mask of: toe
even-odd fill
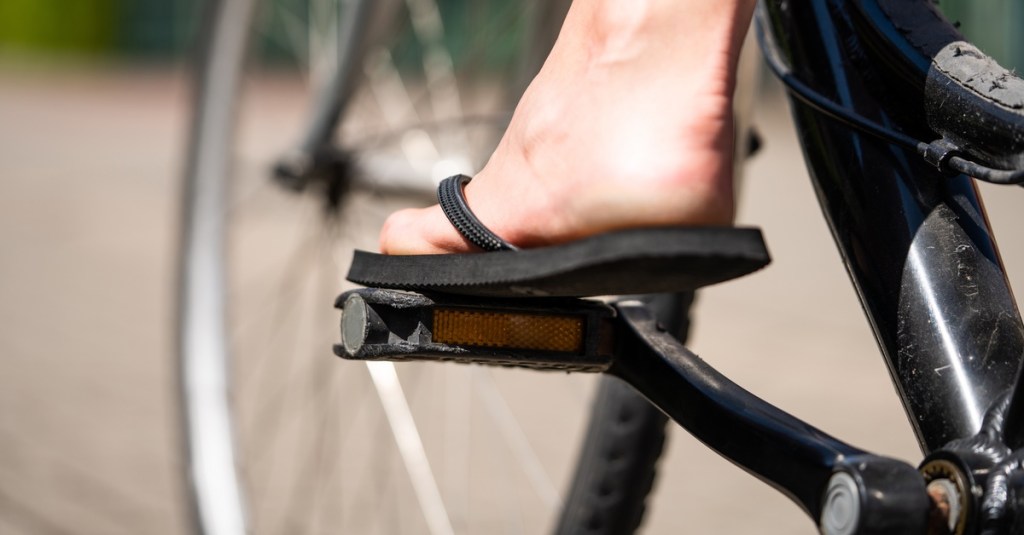
[[[469,252],[473,250],[473,246],[464,239],[451,225],[437,205],[428,208],[400,210],[388,217],[381,231],[380,238],[381,253],[398,255],[421,254],[435,254]]]

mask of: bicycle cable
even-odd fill
[[[775,44],[764,29],[764,22],[759,20],[757,26],[757,37],[767,64],[772,71],[783,83],[789,92],[814,109],[855,129],[898,146],[914,151],[941,172],[955,175],[964,174],[986,182],[1003,185],[1022,185],[1024,181],[1024,169],[1009,170],[992,168],[963,157],[962,148],[945,138],[929,142],[922,141],[873,121],[823,95],[797,78],[783,61]]]

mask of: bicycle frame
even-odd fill
[[[964,439],[981,432],[984,415],[1015,389],[1024,351],[1024,330],[973,180],[965,176],[948,177],[912,153],[850,128],[791,95],[791,106],[816,193],[922,449],[933,457],[954,439]],[[901,8],[886,0],[809,0],[761,3],[758,14],[759,31],[770,32],[773,54],[784,54],[795,76],[859,115],[903,132],[929,132],[921,100],[931,61],[890,18],[888,11]],[[821,513],[822,478],[812,470],[832,463],[832,470],[843,470],[859,452],[841,451],[844,447],[783,416],[763,414],[774,426],[752,420],[717,430],[718,422],[703,422],[690,416],[680,423],[718,451],[753,430],[778,433],[754,455],[741,449],[725,455],[784,490],[814,516]],[[670,409],[672,400],[658,397],[677,389],[677,385],[660,385],[666,375],[625,372],[623,376],[680,421]],[[923,514],[910,501],[911,475],[899,484],[887,483],[889,519],[899,510],[912,517]],[[1017,439],[1019,400],[1013,399],[1004,433],[1013,441]],[[733,391],[715,394],[718,408],[736,406]],[[737,418],[750,415],[751,407],[740,404],[728,413]],[[818,495],[800,496],[799,490],[816,481]],[[856,475],[862,488],[872,489],[867,474]],[[909,523],[892,532],[910,531]],[[800,462],[799,467],[777,465]]]
[[[795,98],[791,106],[817,195],[924,452],[931,452],[955,438],[967,437],[979,430],[983,413],[1014,384],[1024,348],[1021,322],[982,207],[970,177],[946,177],[913,155],[826,118]],[[886,18],[879,1],[846,2],[846,10],[836,9],[838,3],[826,1],[773,3],[760,15],[762,25],[769,24],[780,47],[787,50],[796,75],[860,114],[884,124],[897,124],[903,131],[927,131],[927,125],[908,116],[902,110],[922,108],[919,93],[916,104],[894,89],[883,100],[858,71],[858,61],[839,43],[853,39],[866,49],[898,48],[903,57],[893,62],[891,71],[878,73],[901,85],[905,79],[925,81],[929,63]]]
[[[948,177],[923,161],[917,155],[850,128],[791,95],[791,107],[816,193],[923,451],[935,459],[951,441],[981,433],[984,416],[1015,389],[1024,351],[1024,328],[972,179],[965,176]],[[767,53],[784,55],[795,76],[840,104],[873,121],[904,132],[928,133],[921,97],[932,61],[889,17],[889,11],[907,7],[885,0],[809,0],[761,3],[757,17],[759,30],[771,36]],[[816,481],[819,498],[825,489],[813,469],[826,456],[833,470],[844,470],[854,453],[781,416],[769,415],[778,434],[756,455],[744,460],[745,451],[725,455],[784,490],[814,516],[821,512],[813,494],[803,498],[795,490]],[[690,418],[682,424],[695,435],[724,433],[706,441],[713,447],[731,444],[762,422],[746,422],[723,431]],[[887,483],[889,519],[899,510],[913,517],[919,504],[901,503],[915,492],[910,487],[910,475],[901,484]],[[1014,399],[1008,410],[1003,402],[997,420],[1008,414],[1004,430],[1010,446],[1018,447],[1020,399]],[[677,387],[648,380],[655,375],[622,374],[651,398]],[[734,405],[733,392],[717,395],[718,407]],[[776,467],[800,457],[800,469]],[[742,406],[729,412],[739,418],[751,410]],[[871,491],[867,477],[857,483]],[[893,532],[911,529],[908,523]]]

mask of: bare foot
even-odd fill
[[[599,0],[574,3],[551,55],[523,97],[504,136],[488,163],[465,189],[469,205],[484,224],[506,240],[522,248],[560,243],[616,229],[670,225],[728,225],[733,219],[732,163],[733,137],[732,101],[737,55],[752,12],[752,0]],[[437,206],[397,212],[388,219],[381,234],[381,251],[388,254],[422,254],[472,251],[476,248],[457,233]]]

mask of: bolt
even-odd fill
[[[821,515],[821,530],[824,535],[850,535],[856,532],[858,526],[861,506],[860,501],[860,492],[857,484],[853,477],[844,472],[835,472],[830,479],[825,493],[824,504]]]
[[[945,527],[949,533],[954,533],[960,514],[960,497],[956,484],[948,479],[937,479],[928,483],[927,492],[932,504],[929,523],[933,532],[938,532],[939,527]]]

